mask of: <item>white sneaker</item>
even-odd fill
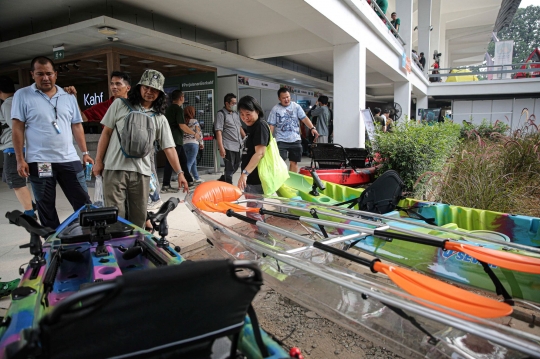
[[[198,183],[202,183],[205,181],[202,179],[197,179],[193,182]]]
[[[157,201],[148,203],[147,208],[147,210],[156,210],[160,208],[163,203],[164,202],[160,199]]]

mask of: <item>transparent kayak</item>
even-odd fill
[[[362,228],[348,232],[332,229],[319,215],[320,222],[303,222],[305,217],[295,213],[311,209],[314,205],[303,201],[280,198],[259,197],[246,200],[225,195],[217,187],[208,189],[210,185],[200,186],[186,198],[186,204],[196,216],[203,231],[213,245],[226,255],[239,259],[258,260],[264,270],[266,283],[284,295],[369,339],[387,347],[404,357],[419,358],[524,358],[528,356],[537,357],[540,352],[540,332],[537,320],[540,308],[532,303],[516,301],[509,313],[488,318],[479,316],[446,306],[437,301],[432,301],[406,291],[400,282],[364,267],[342,257],[340,250],[355,240],[368,235]],[[247,204],[265,209],[264,222],[244,219],[240,213]],[[337,254],[316,247],[315,242],[320,242],[339,250]],[[484,295],[490,302],[496,296],[480,291],[474,292],[483,294],[477,303],[483,302]],[[204,191],[208,192],[216,205],[200,199]],[[366,258],[373,263],[374,259],[349,250],[352,255]],[[317,223],[322,223],[328,237],[324,237],[323,232]],[[337,220],[337,227],[344,225],[342,220]],[[527,253],[534,259],[535,253]],[[390,266],[397,271],[401,269]]]

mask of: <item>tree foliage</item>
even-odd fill
[[[540,46],[540,6],[532,6],[532,5],[525,8],[519,8],[516,13],[509,27],[504,28],[498,32],[497,36],[501,41],[506,40],[514,40],[514,44],[513,63],[520,63],[524,62],[533,50],[535,48]],[[494,42],[491,42],[488,46],[488,52],[493,58],[495,47]]]

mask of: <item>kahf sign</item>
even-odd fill
[[[103,92],[101,92],[99,96],[97,93],[94,93],[94,95],[88,94],[84,94],[83,96],[84,102],[84,106],[92,106],[97,104],[103,102]]]
[[[495,48],[494,65],[512,65],[513,47],[514,43],[513,39],[508,41],[501,41],[495,42]],[[504,73],[499,75],[495,75],[500,79],[507,79],[511,78],[511,73]],[[510,70],[513,68],[510,66],[503,66],[502,69],[505,70]],[[500,66],[497,66],[497,70],[501,68]]]

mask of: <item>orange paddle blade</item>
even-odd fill
[[[447,241],[445,244],[445,249],[462,252],[467,254],[472,257],[483,262],[509,269],[517,271],[535,274],[540,274],[540,259],[512,253],[466,244],[462,244],[458,242],[453,242]]]
[[[404,290],[410,294],[429,301],[435,303],[475,316],[482,318],[490,318],[503,317],[512,313],[512,307],[505,303],[478,295],[454,286],[404,268],[392,266],[377,261],[374,265],[375,270],[386,274],[395,283]]]

